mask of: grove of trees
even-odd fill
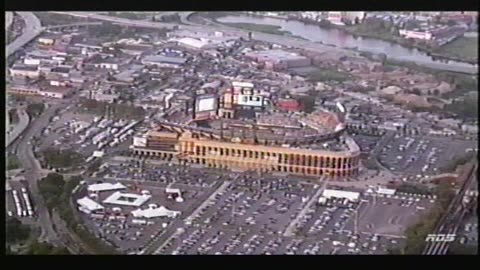
[[[61,150],[53,148],[47,148],[42,154],[44,158],[46,163],[50,166],[54,168],[66,168],[74,166],[81,164],[82,160],[82,155],[72,150],[67,149],[65,150]]]

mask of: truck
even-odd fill
[[[133,219],[132,222],[134,224],[139,224],[143,225],[148,223],[147,222],[146,220],[137,219]]]
[[[320,205],[322,205],[326,204],[327,200],[327,198],[325,197],[320,197],[318,201]]]

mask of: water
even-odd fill
[[[380,40],[368,38],[356,37],[336,29],[325,29],[315,25],[307,25],[298,21],[288,21],[280,19],[270,18],[264,18],[244,16],[227,16],[217,19],[219,22],[228,23],[240,23],[263,24],[281,26],[280,30],[287,31],[296,36],[299,36],[308,40],[336,46],[342,48],[356,48],[360,51],[375,53],[383,53],[387,55],[389,59],[401,61],[412,61],[419,65],[425,66],[430,68],[471,73],[478,73],[478,65],[474,65],[462,62],[446,60],[435,60],[430,56],[423,52],[413,48],[409,48],[396,44]]]

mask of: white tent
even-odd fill
[[[379,187],[376,192],[379,194],[390,195],[394,195],[396,191],[397,190],[393,189],[383,188]]]
[[[112,204],[127,206],[134,206],[139,207],[145,203],[145,202],[151,198],[151,195],[142,195],[127,193],[122,193],[118,191],[108,197],[102,202]]]
[[[333,198],[331,197],[338,198],[345,198],[351,201],[358,201],[359,199],[360,194],[357,192],[348,191],[338,190],[325,189],[323,193],[323,196],[327,198]]]
[[[180,189],[174,188],[166,188],[165,191],[167,193],[175,193],[181,195],[181,193]]]
[[[104,207],[98,203],[91,199],[87,197],[83,197],[83,198],[77,200],[78,206],[79,204],[79,209],[83,212],[87,213],[91,213],[91,212],[104,209]]]
[[[179,215],[180,215],[181,212],[177,211],[173,211],[169,210],[163,206],[156,208],[138,209],[131,212],[134,217],[139,218],[147,218],[164,217],[168,217],[173,218]]]
[[[127,189],[125,188],[127,187],[120,183],[113,184],[109,183],[102,183],[98,184],[93,184],[88,186],[88,191],[94,192],[107,191],[120,190]]]

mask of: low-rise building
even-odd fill
[[[275,70],[285,70],[289,68],[305,67],[311,65],[311,60],[308,58],[294,53],[281,50],[268,50],[264,51],[256,51],[250,52],[245,54],[245,56],[265,65],[265,68]]]
[[[58,86],[51,86],[40,90],[39,95],[50,98],[53,98],[62,99],[68,96],[69,96],[72,91],[72,89],[68,87]]]
[[[161,67],[178,68],[183,65],[186,61],[186,59],[181,57],[173,57],[158,55],[147,56],[142,59],[142,64],[147,65]]]
[[[10,71],[10,75],[14,77],[15,76],[25,77],[32,78],[38,78],[40,74],[38,67],[38,66],[17,65],[16,65],[15,65],[8,71]]]
[[[277,108],[282,111],[293,112],[300,111],[302,108],[301,104],[296,100],[294,99],[282,99],[277,102]]]

